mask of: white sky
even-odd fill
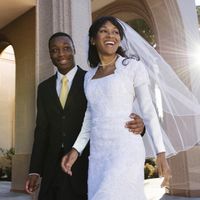
[[[195,4],[197,5],[200,5],[200,0],[195,0]]]

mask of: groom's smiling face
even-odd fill
[[[65,74],[69,71],[75,66],[75,62],[74,57],[75,51],[72,42],[68,37],[64,36],[58,36],[51,40],[51,41],[49,45],[49,51],[51,59],[53,63],[58,69],[59,72],[63,74]]]

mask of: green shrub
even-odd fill
[[[11,173],[12,161],[12,157],[15,153],[15,152],[14,148],[11,148],[7,150],[7,149],[0,148],[0,180],[6,180],[10,181],[11,179]]]
[[[150,158],[151,159],[146,159],[144,167],[144,175],[145,179],[153,178],[157,178],[159,177],[158,174],[156,166],[156,164],[155,160]]]

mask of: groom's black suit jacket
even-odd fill
[[[64,109],[62,107],[60,103],[59,98],[56,91],[56,75],[53,76],[41,83],[38,88],[37,105],[37,115],[35,132],[34,141],[30,165],[29,173],[39,173],[42,177],[42,184],[40,190],[40,197],[45,198],[45,194],[56,175],[56,166],[60,165],[61,157],[60,153],[62,144],[64,144],[64,151],[67,152],[71,149],[81,129],[82,124],[86,108],[87,103],[84,92],[83,85],[85,73],[83,70],[78,67],[78,69],[73,80]],[[77,194],[86,193],[87,187],[88,152],[88,146],[83,153],[81,157],[79,157],[77,161],[72,168],[73,176],[65,175],[69,178],[72,185],[73,189]],[[67,187],[66,192],[67,194]]]

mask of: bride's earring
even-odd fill
[[[92,46],[95,46],[95,42],[93,38],[91,38],[90,42]]]

